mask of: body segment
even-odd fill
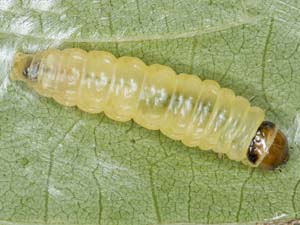
[[[157,64],[147,66],[140,59],[132,57],[123,57],[117,58],[108,52],[100,51],[93,51],[87,52],[80,49],[66,49],[62,51],[52,49],[32,55],[27,55],[20,53],[16,56],[14,68],[11,77],[18,80],[23,80],[43,96],[51,97],[61,104],[68,106],[77,106],[86,112],[95,113],[103,112],[113,120],[126,121],[132,119],[140,125],[149,129],[159,130],[167,136],[176,140],[181,140],[186,146],[197,146],[204,150],[212,150],[218,153],[224,153],[231,159],[243,162],[252,166],[257,166],[256,162],[250,163],[247,157],[248,148],[260,125],[264,119],[264,111],[257,107],[251,107],[249,103],[245,98],[235,95],[232,90],[220,87],[217,82],[210,80],[202,80],[195,75],[181,74],[177,75],[171,68]],[[27,69],[25,76],[19,72],[21,67]]]

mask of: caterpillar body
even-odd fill
[[[25,82],[42,96],[51,97],[61,104],[68,106],[77,106],[86,112],[95,113],[104,112],[109,118],[119,121],[127,121],[132,119],[143,127],[153,130],[159,130],[167,136],[173,139],[182,141],[185,145],[193,147],[197,146],[204,150],[212,150],[218,153],[226,154],[230,159],[242,162],[253,167],[274,168],[288,160],[288,148],[287,141],[284,135],[273,123],[264,121],[264,111],[258,107],[251,106],[248,100],[240,96],[236,96],[232,90],[225,88],[221,88],[217,82],[212,80],[201,80],[197,75],[177,74],[169,67],[157,64],[147,66],[139,58],[125,56],[118,58],[105,51],[92,51],[88,52],[75,48],[62,50],[51,49],[33,54],[16,53],[11,75],[12,80],[21,80]]]

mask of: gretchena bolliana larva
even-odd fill
[[[51,49],[34,54],[16,53],[10,79],[23,81],[43,96],[51,97],[61,104],[68,106],[77,106],[86,112],[95,113],[104,112],[109,118],[119,121],[127,121],[132,119],[143,127],[153,130],[159,130],[168,137],[177,140],[181,140],[186,146],[197,146],[204,150],[211,149],[216,152],[226,154],[230,159],[242,162],[250,166],[272,169],[286,162],[289,156],[287,138],[272,122],[264,121],[264,111],[257,107],[251,107],[248,100],[240,96],[236,96],[232,90],[220,87],[217,82],[210,80],[201,80],[198,76],[185,74],[177,74],[169,67],[157,64],[147,66],[140,59],[133,57],[123,57],[117,58],[105,51],[92,51],[88,52],[75,48],[62,50]]]

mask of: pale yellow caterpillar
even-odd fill
[[[232,90],[225,88],[221,88],[217,82],[210,80],[201,80],[198,76],[185,74],[177,74],[169,67],[157,64],[148,66],[139,59],[134,57],[123,57],[117,58],[105,51],[93,51],[87,52],[80,49],[69,49],[61,50],[52,49],[34,54],[17,53],[15,58],[11,76],[12,80],[22,80],[43,96],[54,98],[58,102],[67,106],[77,106],[86,112],[95,113],[104,112],[109,118],[119,121],[127,121],[132,119],[143,127],[153,130],[159,130],[168,137],[177,140],[181,140],[186,146],[197,146],[204,150],[212,150],[218,153],[226,154],[230,159],[242,162],[253,167],[260,166],[264,168],[273,168],[287,161],[288,157],[288,148],[287,141],[284,135],[273,123],[264,121],[264,111],[258,107],[252,107],[248,100],[240,96],[236,96]]]

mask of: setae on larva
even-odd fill
[[[181,140],[186,146],[197,146],[205,150],[211,149],[216,152],[226,154],[230,159],[242,162],[253,167],[258,167],[272,169],[282,164],[288,160],[288,146],[286,137],[272,122],[264,121],[264,111],[257,107],[251,107],[249,103],[245,98],[235,95],[232,90],[220,87],[217,82],[210,80],[201,80],[198,76],[185,74],[177,74],[169,67],[157,64],[147,66],[140,59],[133,57],[123,57],[117,58],[105,51],[92,51],[88,52],[77,48],[61,50],[52,49],[34,54],[16,53],[11,76],[12,80],[21,80],[25,82],[43,96],[51,97],[61,104],[68,106],[76,106],[85,111],[92,113],[99,113],[103,111],[111,119],[119,121],[127,121],[132,119],[143,127],[154,130],[159,130],[167,136],[176,140]]]

